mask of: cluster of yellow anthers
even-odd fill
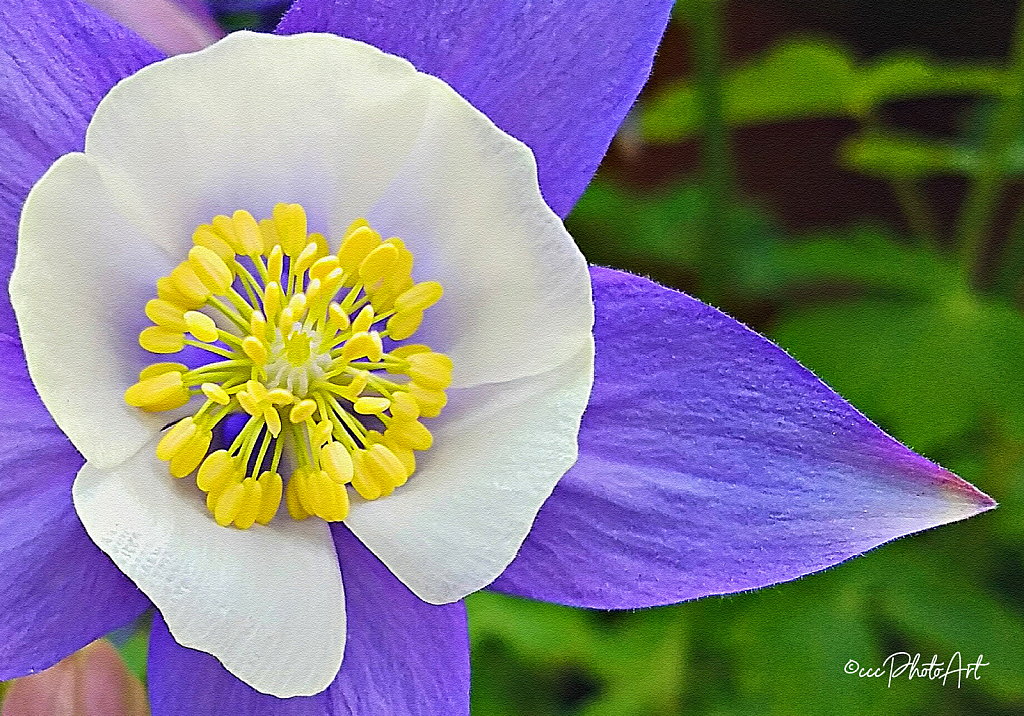
[[[160,362],[146,367],[125,394],[127,404],[149,411],[177,410],[199,396],[206,397],[198,411],[170,426],[155,449],[158,458],[169,461],[171,474],[181,478],[198,470],[197,481],[218,524],[244,528],[271,521],[284,495],[289,513],[298,520],[313,515],[332,522],[346,518],[349,508],[348,484],[365,500],[386,496],[406,481],[415,469],[414,451],[429,449],[433,437],[419,419],[437,416],[446,403],[452,368],[450,359],[424,345],[405,344],[385,353],[382,338],[404,342],[419,328],[425,310],[441,298],[442,288],[437,282],[412,282],[413,256],[398,237],[383,241],[364,219],[357,219],[346,231],[336,254],[321,234],[308,234],[306,214],[299,204],[277,204],[270,219],[257,222],[247,210],[219,217],[195,230],[188,258],[156,283],[158,297],[146,303],[145,312],[155,325],[143,329],[138,342],[151,353],[170,354],[192,345],[216,356],[214,361],[191,369],[182,363]],[[215,426],[232,412],[250,416],[229,447],[208,454]],[[286,441],[294,453],[296,466],[285,487],[279,468]],[[403,383],[386,376],[405,376]]]

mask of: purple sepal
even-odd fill
[[[0,418],[0,575],[0,681],[45,669],[95,639],[134,620],[150,603],[88,538],[71,504],[71,484],[83,460],[49,416],[27,378],[20,347],[14,339],[0,334],[0,392],[5,406]]]
[[[553,210],[564,218],[588,184],[615,133],[649,75],[654,53],[666,26],[672,0],[543,0],[527,3],[509,0],[479,4],[456,0],[409,0],[398,5],[377,0],[297,0],[278,26],[277,33],[328,32],[359,40],[410,60],[419,70],[443,79],[505,131],[529,145],[536,156],[542,193]]]
[[[17,337],[14,318],[6,288],[13,265],[21,207],[31,187],[60,155],[83,149],[86,127],[99,101],[116,82],[150,63],[163,58],[162,54],[143,40],[96,9],[76,0],[25,0],[0,4],[0,280],[5,288],[0,294],[0,332]]]
[[[593,267],[597,352],[594,390],[580,430],[580,457],[543,507],[518,557],[493,585],[496,590],[559,603],[600,608],[634,608],[758,588],[818,571],[901,536],[970,516],[995,506],[993,501],[967,483],[894,441],[775,345],[720,312],[685,295],[623,272]]]

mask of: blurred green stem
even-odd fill
[[[938,232],[935,221],[919,183],[916,179],[896,177],[890,180],[892,190],[914,238],[936,248],[939,244]],[[883,126],[875,109],[871,108],[862,115],[862,125],[866,134],[880,136],[883,132]]]
[[[915,179],[905,178],[895,178],[891,182],[894,193],[905,217],[912,233],[917,239],[934,247],[939,244],[936,226],[919,183]]]
[[[992,117],[982,148],[979,167],[967,195],[959,220],[958,233],[962,273],[966,282],[972,281],[985,247],[987,233],[1000,196],[1005,174],[1005,158],[1008,147],[1015,134],[1019,131],[1024,114],[1024,26],[1024,0],[1018,8],[1006,82]]]
[[[722,286],[720,279],[728,270],[724,264],[729,239],[728,212],[732,194],[732,171],[727,128],[724,117],[723,68],[723,36],[721,0],[695,0],[686,10],[692,26],[697,79],[705,132],[702,150],[702,163],[708,204],[705,236],[700,239],[701,267],[706,291]]]
[[[1000,295],[1004,296],[1012,301],[1024,300],[1024,201],[1022,201],[1015,216],[1000,263],[993,290]]]

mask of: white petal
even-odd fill
[[[73,488],[74,504],[90,537],[157,606],[179,644],[213,654],[233,674],[261,692],[283,697],[320,693],[333,680],[341,664],[345,635],[344,603],[340,571],[328,524],[319,520],[295,521],[285,513],[266,526],[256,525],[248,530],[219,527],[205,508],[203,497],[192,480],[176,480],[169,475],[167,465],[154,456],[154,440],[125,463],[104,471],[88,463],[80,469]]]
[[[559,479],[576,460],[578,426],[590,392],[593,376],[593,342],[589,342],[576,356],[552,371],[507,383],[455,390],[442,416],[429,424],[435,438],[433,448],[418,455],[419,467],[406,484],[387,497],[372,501],[356,500],[346,522],[352,530],[400,580],[427,603],[453,602],[493,581],[512,560],[526,536],[539,509]]]
[[[86,152],[117,176],[148,210],[144,230],[162,245],[184,255],[194,226],[241,207],[266,217],[276,202],[299,202],[307,208],[311,230],[323,231],[335,241],[353,218],[366,215],[381,232],[402,237],[417,257],[416,278],[442,282],[446,297],[429,312],[416,338],[453,357],[456,387],[508,380],[549,370],[573,355],[586,342],[594,317],[585,260],[539,193],[534,157],[527,147],[500,130],[441,80],[416,72],[408,62],[361,43],[321,33],[285,37],[239,32],[203,51],[150,65],[114,88],[99,106],[87,133]]]
[[[238,31],[199,53],[176,56],[146,67],[118,84],[100,103],[87,131],[85,152],[118,176],[148,210],[147,231],[161,244],[184,256],[196,225],[209,222],[214,215],[245,208],[261,219],[269,216],[276,202],[301,202],[310,217],[310,229],[338,237],[351,220],[366,213],[402,165],[422,123],[430,88],[409,63],[364,44],[321,33],[286,37]]]
[[[453,385],[459,387],[509,380],[546,371],[573,357],[589,339],[593,323],[591,288],[586,262],[559,219],[544,202],[539,190],[535,160],[529,148],[500,130],[442,81],[430,78],[434,85],[432,100],[418,138],[402,171],[389,185],[383,197],[367,215],[375,229],[400,236],[415,256],[414,277],[418,280],[438,280],[444,288],[444,299],[428,311],[414,340],[448,354],[454,362]]]
[[[168,415],[149,415],[124,403],[123,392],[138,379],[138,370],[153,359],[138,344],[138,334],[148,323],[143,311],[146,300],[155,297],[155,279],[173,266],[124,216],[129,203],[114,193],[94,162],[75,152],[59,159],[33,189],[27,198],[20,224],[18,250],[10,290],[31,377],[48,410],[79,451],[97,467],[112,466],[130,457],[168,422]]]

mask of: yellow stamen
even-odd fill
[[[323,234],[308,233],[305,211],[298,204],[277,204],[272,218],[259,221],[245,209],[220,215],[195,230],[187,257],[169,275],[157,279],[157,297],[145,304],[145,314],[154,322],[140,333],[139,344],[154,354],[175,353],[187,345],[204,352],[210,362],[192,369],[179,362],[156,362],[140,371],[139,380],[125,391],[126,403],[152,413],[182,407],[197,395],[198,411],[167,429],[155,451],[176,478],[193,474],[217,523],[243,529],[272,521],[284,500],[293,519],[315,516],[331,522],[346,519],[350,504],[349,487],[364,499],[379,499],[404,484],[416,470],[415,451],[429,449],[434,439],[421,419],[437,416],[447,399],[443,390],[451,383],[452,361],[422,344],[401,344],[386,353],[383,337],[390,343],[410,338],[422,323],[423,312],[443,297],[440,283],[412,281],[413,255],[397,236],[384,241],[365,219],[357,219],[346,230],[335,255]],[[218,425],[228,414],[248,415],[243,427],[227,434]],[[279,473],[284,449],[295,453],[286,459],[298,465],[287,481]]]
[[[156,447],[156,454],[159,459],[169,461],[198,431],[192,417],[186,417],[179,421],[166,432]]]
[[[180,332],[170,330],[161,326],[152,326],[145,329],[139,335],[139,345],[151,353],[164,354],[176,353],[184,347],[184,335]]]
[[[317,404],[312,400],[308,399],[304,399],[293,407],[289,414],[289,421],[295,424],[302,423],[313,415],[317,408]]]
[[[197,311],[189,311],[184,314],[184,319],[190,333],[202,342],[215,342],[219,338],[217,327],[213,319],[206,315]]]
[[[157,298],[148,301],[145,307],[145,315],[157,325],[173,332],[184,332],[187,328],[184,319],[184,308],[169,301]]]

